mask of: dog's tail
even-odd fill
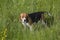
[[[44,12],[47,13],[48,16],[52,16],[50,12]]]
[[[50,16],[52,16],[51,13],[48,12],[47,14]]]

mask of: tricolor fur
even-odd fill
[[[40,21],[44,24],[45,24],[44,19],[44,13],[46,13],[50,16],[51,16],[50,13],[46,12],[36,12],[28,14],[26,13],[21,13],[19,17],[19,21],[22,22],[23,26],[26,28],[28,26],[32,32],[32,24],[34,23],[38,23],[36,22]]]

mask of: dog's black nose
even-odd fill
[[[23,21],[27,23],[28,21],[29,20],[25,20]]]
[[[23,21],[26,22],[26,20]]]

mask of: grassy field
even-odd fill
[[[0,40],[60,40],[60,0],[0,0]],[[29,31],[28,27],[27,30],[23,30],[23,27],[21,23],[19,23],[18,18],[19,18],[19,14],[22,12],[30,13],[33,12],[37,12],[38,11],[46,11],[51,13],[54,17],[54,21],[53,25],[50,26],[52,27],[45,27],[47,28],[41,27],[43,26],[39,24],[39,23],[34,26],[36,26],[40,27],[36,30],[32,32],[30,31]],[[39,30],[38,31],[38,29],[39,29]]]

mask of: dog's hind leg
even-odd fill
[[[41,17],[41,21],[44,26],[46,26],[46,24],[44,20],[44,14],[42,14]]]
[[[42,19],[42,24],[46,25],[44,21]]]

